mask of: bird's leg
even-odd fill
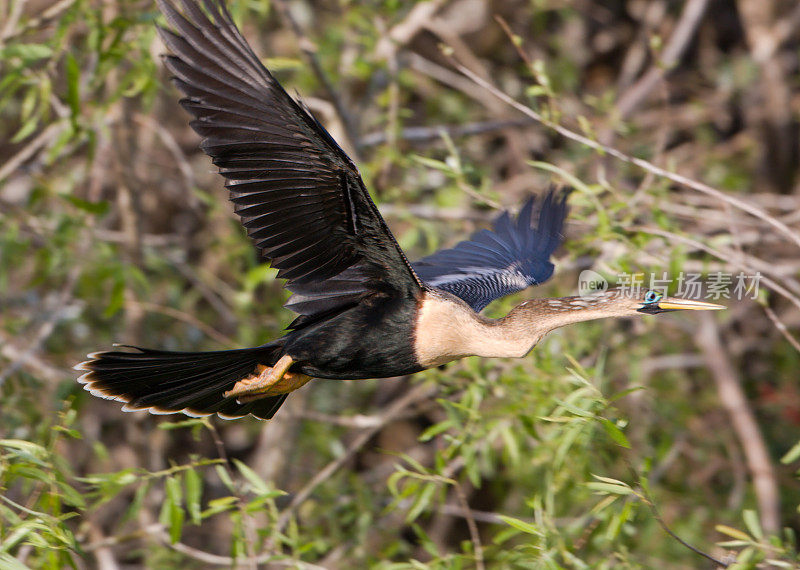
[[[309,376],[299,373],[292,373],[288,371],[294,360],[286,353],[271,367],[260,364],[257,365],[255,373],[237,382],[231,390],[223,393],[224,397],[236,397],[240,403],[245,403],[262,398],[290,392],[302,386],[310,380]]]

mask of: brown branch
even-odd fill
[[[625,119],[634,111],[656,86],[677,64],[685,52],[696,32],[709,4],[709,0],[687,0],[680,17],[677,25],[660,55],[660,57],[644,75],[619,98],[616,107],[620,120]]]
[[[744,108],[746,121],[755,127],[760,136],[757,146],[760,154],[758,174],[759,178],[777,190],[788,192],[791,188],[797,173],[797,162],[798,142],[792,97],[791,85],[793,78],[787,68],[785,58],[778,57],[778,50],[783,42],[777,23],[786,20],[796,24],[800,15],[800,9],[795,9],[791,15],[783,16],[778,14],[780,3],[773,0],[738,0],[737,7],[752,57],[760,68],[761,80],[753,83],[753,89],[757,94],[757,100]]]
[[[645,487],[639,485],[637,494],[642,501],[647,505],[656,521],[665,533],[686,548],[723,568],[728,568],[729,564],[725,561],[719,559],[711,555],[689,543],[674,532],[662,517],[657,506],[650,496]],[[634,468],[629,464],[634,477],[639,478]]]
[[[235,340],[219,332],[214,328],[206,324],[199,320],[191,314],[171,307],[143,301],[132,300],[128,304],[137,306],[143,310],[143,311],[157,313],[182,321],[195,327],[211,338],[223,345],[228,347],[232,347],[237,345]]]
[[[786,326],[769,306],[764,305],[765,312],[776,328],[793,347],[800,353],[800,342],[793,336],[791,334]]]
[[[293,497],[289,505],[284,509],[275,525],[274,533],[279,533],[285,527],[293,513],[300,505],[308,499],[316,488],[328,479],[348,461],[379,431],[385,426],[404,414],[408,408],[418,402],[427,399],[437,391],[434,386],[424,383],[417,385],[387,408],[383,413],[380,424],[365,429],[355,437],[347,451],[324,467],[297,493]]]
[[[391,28],[378,42],[375,48],[375,54],[378,59],[388,60],[395,57],[398,46],[404,46],[410,42],[416,34],[423,30],[440,9],[449,0],[432,0],[417,3],[403,20]]]
[[[120,567],[112,550],[109,545],[97,546],[93,551],[96,564],[99,570],[118,570]],[[99,543],[104,539],[102,531],[94,524],[90,523],[90,527],[88,531],[89,535],[95,543]]]
[[[207,552],[180,542],[171,542],[170,538],[163,525],[155,524],[143,529],[146,533],[155,537],[164,545],[193,559],[209,565],[224,566],[232,568],[244,565],[255,567],[265,564],[276,566],[283,566],[308,570],[325,570],[323,567],[295,559],[275,559],[273,554],[267,553],[246,558],[223,556]]]
[[[728,413],[732,424],[743,450],[752,479],[764,531],[771,535],[780,531],[780,497],[774,469],[763,436],[740,383],[739,377],[727,354],[726,348],[720,338],[716,323],[710,315],[702,314],[700,327],[695,340],[705,357],[708,367],[715,381],[721,403]]]
[[[0,167],[0,181],[2,181],[14,172],[18,170],[21,165],[54,140],[60,133],[64,126],[63,122],[57,122],[50,125],[15,154]]]
[[[597,151],[611,156],[622,162],[634,165],[645,171],[708,195],[720,201],[725,202],[766,222],[790,239],[795,244],[800,248],[800,234],[793,231],[783,223],[756,207],[738,198],[729,195],[708,185],[657,166],[646,160],[631,156],[617,149],[579,134],[561,125],[548,120],[532,109],[518,102],[508,95],[457,62],[453,61],[454,67],[476,84],[482,87],[489,93],[529,117],[569,139],[584,145]]]
[[[518,119],[481,121],[462,125],[454,125],[426,127],[409,127],[401,129],[395,139],[410,142],[422,142],[441,139],[444,134],[452,138],[491,133],[512,128],[527,126],[534,123],[530,118]],[[384,144],[390,141],[390,135],[384,131],[366,134],[362,137],[360,143],[363,148]]]
[[[469,530],[472,543],[474,547],[474,551],[475,562],[477,570],[485,570],[483,550],[479,532],[473,515],[466,496],[461,485],[457,480],[453,480],[453,484],[456,496],[460,505]]]
[[[642,227],[632,227],[633,230],[667,237],[672,240],[690,245],[717,257],[722,260],[726,261],[729,265],[743,271],[753,271],[754,269],[743,262],[739,261],[723,252],[701,243],[696,240],[677,234],[656,228]],[[793,304],[800,309],[800,299],[784,287],[770,278],[762,275],[760,281],[762,282],[772,290],[781,295]]]
[[[134,118],[135,122],[155,132],[161,140],[164,145],[173,157],[180,171],[184,181],[186,199],[192,203],[198,202],[193,193],[196,184],[196,180],[191,166],[186,156],[170,131],[163,126],[160,122],[146,115],[136,114]]]
[[[7,41],[21,35],[29,30],[40,29],[49,21],[59,17],[62,13],[70,8],[77,0],[61,0],[49,6],[38,16],[27,21],[25,25],[15,30],[10,28],[14,18],[13,14],[8,23],[0,34],[0,46],[4,45]],[[25,3],[21,1],[12,3],[17,4],[21,7]]]
[[[355,120],[352,114],[346,109],[328,76],[324,71],[317,57],[317,50],[315,45],[307,36],[291,12],[285,0],[275,0],[275,5],[298,39],[301,50],[306,57],[314,73],[333,105],[341,121],[351,148],[354,154],[353,159],[358,161],[359,138]]]
[[[68,275],[64,286],[52,304],[54,308],[51,313],[39,327],[33,338],[26,342],[27,348],[23,350],[4,349],[3,354],[16,354],[15,358],[7,368],[0,372],[0,386],[12,374],[27,364],[52,334],[58,324],[68,313],[72,307],[69,302],[83,267],[74,266]]]

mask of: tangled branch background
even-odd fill
[[[582,269],[602,274],[760,274],[758,298],[722,300],[730,309],[720,314],[581,324],[552,334],[526,360],[468,360],[408,378],[353,382],[315,381],[293,395],[272,422],[130,415],[81,391],[71,367],[89,350],[118,342],[187,351],[252,346],[277,335],[292,318],[273,271],[258,263],[188,122],[159,60],[155,3],[126,0],[7,0],[0,4],[0,564],[36,567],[298,567],[305,568],[584,567],[679,568],[740,563],[743,567],[795,567],[799,494],[796,478],[800,433],[800,180],[798,176],[800,9],[794,1],[447,1],[370,3],[236,1],[230,7],[247,37],[291,94],[295,91],[354,159],[403,248],[420,256],[486,225],[501,207],[512,208],[553,181],[577,187],[554,281],[487,308],[496,317],[524,297],[574,294]]]

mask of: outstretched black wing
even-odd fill
[[[279,269],[278,276],[288,280],[287,287],[295,294],[286,305],[302,315],[292,326],[355,304],[380,282],[404,291],[418,291],[421,285],[366,190],[356,167],[323,127],[284,91],[247,44],[221,0],[202,0],[205,13],[197,0],[180,0],[183,14],[166,0],[159,0],[159,6],[173,30],[160,29],[161,36],[172,53],[166,57],[166,66],[173,72],[175,85],[186,95],[180,104],[196,118],[190,124],[203,138],[202,147],[223,175],[237,214],[262,255]]]
[[[453,294],[467,302],[475,311],[480,311],[493,300],[543,282],[551,277],[554,267],[549,258],[563,240],[562,229],[567,212],[566,200],[569,190],[549,190],[538,210],[538,219],[534,225],[536,199],[532,196],[522,208],[514,222],[506,211],[496,219],[492,230],[478,231],[469,241],[462,241],[452,248],[439,251],[414,263],[414,269],[421,279],[428,284]]]

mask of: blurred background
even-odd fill
[[[621,276],[667,277],[675,293],[681,272],[718,284],[729,275],[725,311],[581,324],[552,333],[524,360],[469,359],[407,378],[345,382],[316,380],[291,395],[273,421],[202,419],[120,412],[120,403],[99,400],[82,391],[71,368],[89,353],[122,343],[177,350],[213,350],[258,345],[277,336],[292,319],[280,281],[256,257],[160,63],[156,3],[139,0],[0,0],[0,566],[11,568],[259,567],[264,568],[715,568],[736,561],[736,568],[796,567],[798,518],[800,270],[800,182],[798,178],[800,7],[792,0],[496,0],[433,0],[425,2],[231,1],[230,8],[250,43],[291,94],[297,93],[353,158],[392,230],[412,260],[458,241],[552,183],[574,185],[566,243],[557,253],[555,277],[545,285],[492,304],[485,312],[499,317],[525,297],[575,295],[581,270],[592,269],[613,282]],[[647,162],[634,166],[556,132],[554,124]],[[736,276],[758,277],[758,290],[735,294]],[[496,98],[503,93],[544,118],[546,125]],[[689,186],[663,176],[658,168],[685,176]],[[458,70],[457,63],[490,85],[479,85]]]

